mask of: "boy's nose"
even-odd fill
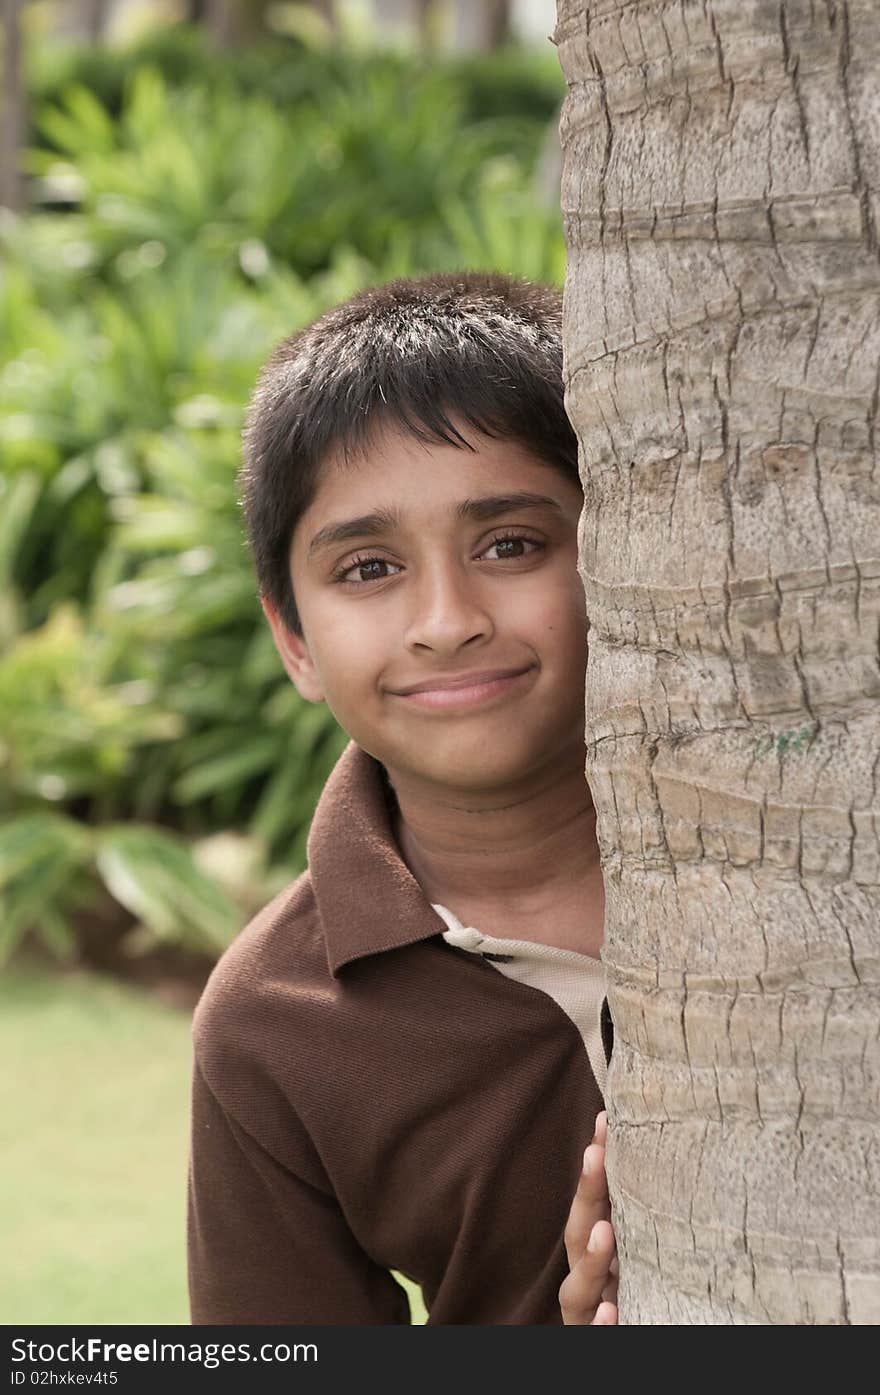
[[[413,606],[405,638],[407,647],[441,653],[453,653],[469,642],[490,639],[494,631],[494,625],[474,580],[465,576],[459,568],[445,568],[432,569],[413,589]]]

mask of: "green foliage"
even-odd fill
[[[247,240],[259,239],[267,253],[306,274],[328,267],[334,248],[344,245],[379,265],[403,227],[416,256],[450,198],[468,198],[494,180],[522,187],[522,156],[535,145],[536,123],[519,118],[463,120],[464,93],[443,69],[413,70],[390,61],[354,64],[338,76],[327,74],[320,91],[291,111],[260,95],[232,96],[224,87],[169,88],[156,67],[139,67],[127,82],[125,103],[116,122],[87,87],[70,87],[57,104],[42,109],[36,124],[47,146],[32,153],[28,167],[43,179],[44,200],[77,198],[83,242],[93,270],[127,280],[150,263],[144,246],[163,259],[195,246],[203,258],[231,262]],[[141,264],[125,255],[140,250]]]
[[[460,266],[494,268],[562,283],[564,255],[558,207],[543,207],[533,192],[534,167],[556,100],[546,61],[515,54],[426,68],[393,54],[272,43],[219,59],[185,29],[132,52],[65,56],[49,49],[35,77],[37,145],[29,156],[34,203],[27,217],[1,223],[0,330],[8,352],[0,370],[0,957],[31,927],[61,956],[74,952],[81,916],[108,892],[146,937],[217,950],[256,907],[304,866],[307,829],[318,794],[346,739],[326,709],[303,703],[283,672],[259,606],[234,490],[243,409],[261,363],[277,341],[360,288],[397,276]]]
[[[169,87],[185,88],[197,85],[223,86],[241,94],[261,92],[272,100],[286,105],[314,93],[323,75],[320,54],[306,53],[300,41],[268,38],[241,48],[218,51],[202,26],[192,27],[159,25],[132,45],[45,44],[33,45],[27,54],[30,92],[37,105],[56,104],[71,87],[78,85],[87,88],[115,118],[123,110],[127,83],[138,69],[148,64],[159,70]]]
[[[344,44],[311,42],[305,29],[295,37],[264,36],[242,48],[217,51],[202,26],[191,28],[182,24],[158,26],[132,46],[40,44],[29,51],[29,84],[33,100],[40,106],[57,105],[74,85],[84,87],[116,118],[121,112],[132,76],[145,65],[157,69],[170,89],[207,86],[243,96],[258,95],[288,111],[320,98],[329,81],[344,84],[355,69],[374,71],[393,90],[403,79],[418,82],[423,73],[439,74],[459,92],[463,119],[469,123],[494,118],[544,124],[555,118],[565,90],[555,50],[549,43],[545,51],[509,46],[491,55],[468,54],[439,63],[410,54],[370,49],[354,52]]]

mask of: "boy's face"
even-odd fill
[[[304,638],[289,633],[268,601],[263,606],[285,666],[301,695],[311,701],[325,700],[345,732],[386,766],[393,782],[428,792],[502,790],[583,756],[587,627],[583,589],[577,571],[577,526],[583,495],[577,482],[536,459],[519,443],[480,436],[459,426],[478,453],[444,444],[427,445],[392,429],[377,435],[364,455],[349,465],[334,457],[326,462],[313,502],[297,523],[290,550],[291,577]]]

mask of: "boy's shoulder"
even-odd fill
[[[345,835],[340,820],[340,795],[344,803],[349,782],[345,776],[355,754],[349,746],[340,758],[325,785],[314,816],[308,844],[308,868],[286,885],[248,922],[222,954],[207,982],[194,1015],[193,1033],[197,1051],[217,1037],[233,1035],[282,990],[287,998],[297,985],[329,971],[312,862],[317,830],[319,842],[321,826],[338,831],[337,849],[344,875]]]
[[[255,1068],[268,1068],[296,1054],[334,1051],[344,1020],[350,1027],[361,1012],[387,1006],[383,953],[441,934],[444,926],[401,857],[394,836],[385,772],[377,761],[352,742],[344,750],[325,785],[312,822],[307,845],[308,869],[277,894],[243,929],[215,965],[195,1012],[193,1031],[196,1056],[205,1073],[217,1079],[229,1070],[240,1074],[248,1061]],[[346,968],[373,960],[377,971],[358,976],[361,986],[355,1005]]]
[[[195,1055],[207,1070],[224,1067],[230,1058],[258,1050],[273,1008],[283,999],[286,1003],[316,979],[327,975],[327,960],[310,873],[306,870],[268,902],[235,937],[212,970],[192,1018]]]

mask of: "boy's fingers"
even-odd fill
[[[610,1264],[615,1253],[615,1238],[612,1226],[607,1219],[600,1219],[594,1225],[589,1237],[586,1252],[588,1254],[601,1256],[606,1275],[610,1270]]]
[[[572,1203],[564,1232],[564,1238],[569,1267],[573,1267],[586,1247],[590,1235],[597,1221],[610,1219],[610,1210],[605,1172],[605,1151],[602,1145],[592,1142],[584,1152],[584,1165]]]
[[[604,1301],[599,1304],[591,1325],[618,1325],[618,1312],[616,1303]]]
[[[564,1239],[570,1271],[559,1290],[559,1299],[564,1323],[568,1325],[615,1325],[618,1320],[616,1300],[618,1265],[614,1234],[610,1221],[610,1208],[605,1171],[605,1143],[607,1132],[607,1114],[603,1111],[597,1115],[593,1140],[584,1151],[583,1167],[564,1232]]]
[[[588,1244],[560,1287],[558,1296],[565,1325],[584,1325],[592,1322],[602,1302],[603,1292],[609,1284],[609,1266],[614,1253],[614,1237],[612,1228],[608,1220],[598,1220],[589,1236]]]

